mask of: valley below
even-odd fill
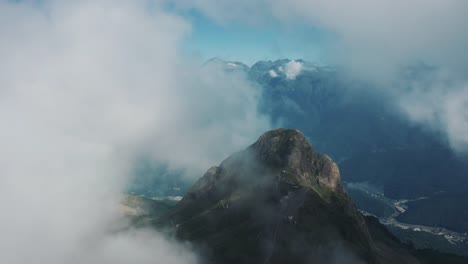
[[[439,226],[431,226],[401,222],[400,217],[406,213],[412,210],[412,203],[415,202],[429,199],[431,197],[421,197],[410,199],[401,199],[395,200],[387,197],[377,188],[371,185],[364,183],[345,183],[346,189],[357,205],[363,215],[370,215],[379,218],[379,221],[384,225],[396,236],[404,242],[410,244],[419,249],[426,248],[430,248],[451,253],[468,256],[468,234],[465,232],[458,232]]]

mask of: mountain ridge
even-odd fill
[[[285,129],[278,129],[265,133],[253,144],[243,151],[233,154],[216,167],[210,168],[201,179],[197,181],[181,201],[169,213],[155,221],[156,226],[172,226],[178,238],[191,242],[203,248],[209,263],[307,263],[314,261],[321,263],[335,263],[343,255],[357,263],[419,263],[406,248],[396,242],[388,243],[392,238],[381,239],[371,236],[366,221],[358,211],[343,188],[339,178],[338,166],[327,156],[316,152],[308,142],[304,135],[297,130]]]

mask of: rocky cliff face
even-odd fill
[[[171,212],[157,220],[157,225],[168,225],[174,228],[179,238],[190,241],[204,249],[208,263],[418,263],[392,236],[383,232],[373,235],[364,219],[357,210],[342,187],[338,167],[329,157],[314,150],[302,133],[296,130],[278,129],[264,134],[252,145],[245,150],[234,154],[225,160],[217,167],[210,168]]]
[[[317,184],[332,189],[341,191],[339,170],[336,164],[326,155],[315,152],[302,133],[297,130],[278,129],[268,132],[261,136],[257,142],[251,147],[256,154],[256,158],[261,162],[273,168],[278,168],[283,170],[299,184],[306,186]]]

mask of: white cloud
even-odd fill
[[[300,62],[292,60],[285,64],[284,68],[284,72],[286,76],[286,78],[292,80],[296,78],[302,71],[303,67],[303,64]]]
[[[39,259],[44,263],[155,263],[194,263],[197,257],[186,246],[175,243],[159,234],[136,231],[113,232],[112,228],[117,216],[113,209],[128,180],[128,172],[134,160],[144,155],[166,162],[172,167],[185,169],[200,177],[200,171],[224,158],[226,154],[243,147],[268,127],[268,121],[256,113],[256,91],[242,75],[226,75],[218,68],[208,72],[199,68],[198,64],[179,58],[177,46],[190,29],[190,25],[176,15],[162,11],[157,2],[138,1],[48,1],[0,2],[0,129],[2,133],[0,140],[0,197],[4,205],[0,225],[0,262],[14,264],[32,263]]]
[[[445,131],[447,131],[451,146],[455,149],[462,152],[466,152],[468,148],[468,85],[465,85],[463,88],[456,92],[449,94],[445,99],[443,103],[443,110],[442,112],[445,116],[444,120],[446,120]]]
[[[271,70],[269,72],[270,77],[274,78],[278,77],[278,74],[275,72],[277,71]]]
[[[453,84],[449,86],[443,81],[438,81],[434,83],[426,84],[422,87],[420,83],[413,83],[411,87],[412,91],[399,99],[400,106],[412,121],[428,125],[433,129],[444,133],[448,142],[452,148],[458,152],[465,153],[468,149],[468,117],[466,113],[468,113],[468,83]]]

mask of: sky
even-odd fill
[[[125,229],[121,232],[113,232],[123,223],[114,209],[130,180],[132,165],[143,156],[166,163],[171,168],[185,170],[198,177],[209,167],[218,163],[229,154],[244,148],[264,132],[274,127],[269,118],[258,111],[259,92],[243,73],[228,74],[216,65],[199,67],[206,59],[214,57],[251,63],[263,59],[298,58],[341,65],[356,77],[375,81],[383,94],[390,94],[411,121],[441,132],[448,138],[453,149],[461,151],[468,149],[467,86],[468,61],[467,0],[358,0],[354,1],[322,0],[94,0],[71,1],[53,0],[0,0],[0,196],[5,214],[0,218],[0,263],[20,264],[40,261],[49,264],[76,263],[154,263],[155,258],[163,263],[197,263],[197,254],[188,246],[156,231]],[[430,83],[417,82],[398,86],[398,73],[402,67],[416,61],[436,65],[438,69]]]
[[[199,12],[195,11],[190,11],[183,15],[191,22],[192,27],[192,31],[185,41],[184,47],[188,53],[194,56],[198,56],[205,60],[216,57],[232,61],[240,61],[250,66],[254,63],[261,60],[275,60],[279,58],[302,59],[314,62],[324,63],[326,59],[323,49],[325,49],[327,41],[331,38],[330,34],[313,27],[304,24],[291,26],[285,26],[280,23],[273,21],[266,23],[259,24],[227,23],[219,23]]]

